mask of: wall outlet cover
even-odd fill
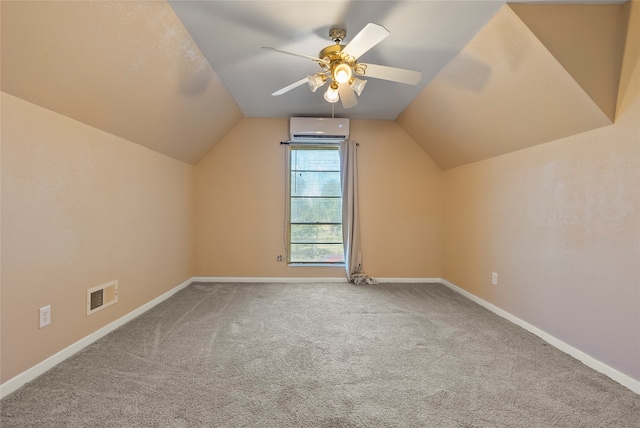
[[[46,306],[39,309],[39,328],[42,328],[47,326],[51,324],[51,305]]]

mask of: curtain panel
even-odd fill
[[[343,240],[345,260],[345,271],[347,279],[351,282],[357,284],[365,283],[372,284],[376,283],[374,279],[363,273],[362,268],[362,256],[361,251],[358,194],[357,145],[355,141],[343,141],[340,145],[342,200],[342,222]]]

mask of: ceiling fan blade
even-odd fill
[[[270,47],[262,47],[262,49],[264,49],[273,51],[290,55],[306,58],[319,63],[328,64],[328,61],[318,58],[303,54],[300,54],[282,50],[276,48]]]
[[[386,80],[413,85],[417,84],[422,79],[422,72],[379,65],[373,64],[359,64],[367,67],[366,68],[362,76]]]
[[[358,104],[356,96],[352,88],[346,83],[342,83],[344,84],[340,84],[338,89],[343,108],[347,109],[353,107]]]
[[[278,96],[283,94],[291,90],[308,82],[308,77],[306,77],[285,87],[271,94],[273,96]]]
[[[342,52],[351,56],[357,59],[362,55],[387,37],[391,33],[384,27],[377,24],[369,23],[349,42]]]

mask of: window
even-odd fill
[[[288,200],[289,204],[288,229],[288,263],[334,264],[344,262],[344,255],[342,235],[342,199],[341,195],[339,146],[334,145],[290,145],[288,151]]]

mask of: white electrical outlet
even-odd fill
[[[52,306],[48,305],[39,309],[39,328],[42,328],[50,324],[51,324],[51,307]]]
[[[496,272],[492,272],[492,285],[498,285],[498,274]]]

